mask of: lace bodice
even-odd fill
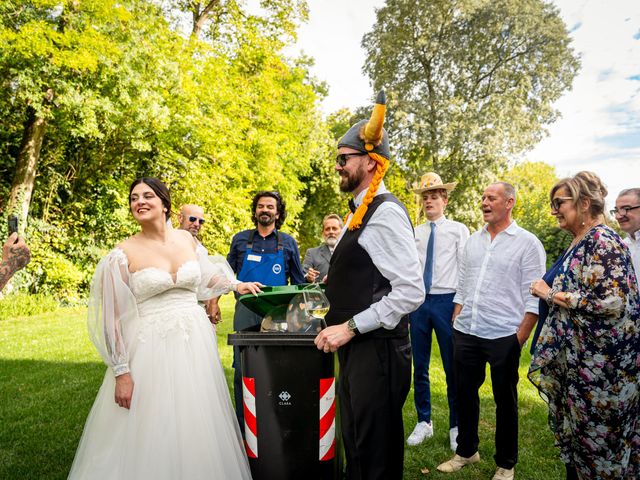
[[[177,289],[188,290],[195,293],[200,285],[201,277],[200,266],[196,260],[192,260],[186,262],[180,266],[175,275],[175,280],[169,272],[158,268],[152,267],[145,268],[131,274],[131,290],[135,297],[138,304],[144,302],[152,297],[162,294],[172,289]]]
[[[135,331],[143,318],[155,322],[159,322],[159,317],[168,318],[183,310],[197,305],[197,300],[206,300],[229,292],[232,285],[238,283],[230,267],[222,256],[207,256],[196,252],[197,259],[187,261],[180,266],[175,275],[157,267],[148,267],[132,273],[128,268],[129,263],[126,255],[122,249],[116,247],[98,264],[92,283],[88,311],[88,325],[90,338],[107,364],[112,367],[116,375],[128,372],[128,344],[137,335]]]

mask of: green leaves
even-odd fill
[[[279,189],[285,198],[289,215],[285,230],[296,235],[306,198],[305,182],[317,157],[325,155],[329,140],[315,103],[324,88],[309,77],[307,59],[287,60],[281,52],[283,44],[294,36],[296,23],[306,15],[306,2],[295,0],[265,1],[262,12],[249,14],[235,1],[219,2],[223,8],[210,10],[199,38],[182,34],[155,4],[144,0],[91,0],[55,1],[34,0],[3,3],[0,9],[0,70],[5,80],[0,87],[0,192],[9,189],[27,110],[31,105],[47,122],[31,206],[32,220],[41,218],[60,231],[56,243],[53,236],[32,236],[37,251],[50,251],[57,270],[69,272],[67,259],[83,272],[82,288],[86,287],[86,275],[97,258],[96,251],[110,248],[136,229],[128,212],[127,192],[131,180],[142,175],[158,176],[171,188],[175,211],[185,202],[202,204],[210,219],[203,231],[203,242],[212,250],[226,255],[232,234],[251,225],[250,200],[257,189]],[[47,283],[43,269],[32,272],[31,286]],[[173,7],[204,8],[209,2],[174,3]],[[43,103],[43,97],[48,88],[53,91],[53,103]],[[193,13],[187,10],[175,12],[177,16]]]

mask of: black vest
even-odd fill
[[[389,282],[376,267],[367,252],[358,244],[358,240],[372,215],[383,202],[390,201],[400,205],[409,219],[410,217],[405,207],[392,193],[384,193],[374,197],[363,219],[361,227],[355,231],[347,230],[336,247],[331,257],[326,294],[330,303],[330,309],[326,317],[327,325],[334,325],[343,323],[355,315],[367,309],[391,291],[391,286]],[[393,330],[380,328],[359,336],[354,339],[374,337],[379,338],[393,338],[404,337],[408,335],[408,316],[404,316]]]

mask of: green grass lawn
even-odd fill
[[[0,480],[66,479],[85,421],[106,369],[87,337],[84,309],[60,309],[52,313],[0,321]],[[448,444],[448,419],[445,382],[435,343],[431,372],[435,436],[420,446],[405,448],[405,479],[490,479],[495,469],[493,458],[494,407],[488,375],[481,392],[480,453],[483,461],[454,474],[441,474],[435,470],[436,465],[451,456]],[[521,361],[520,406],[520,458],[516,470],[516,479],[553,480],[564,478],[564,468],[558,459],[546,421],[546,407],[525,377],[530,355],[524,353]],[[227,295],[222,302],[224,322],[219,326],[219,347],[228,382],[232,381],[232,348],[226,345],[226,336],[232,328],[233,297]],[[416,418],[411,391],[404,408],[405,427],[408,435],[415,424]],[[425,467],[430,471],[425,475],[420,472]]]

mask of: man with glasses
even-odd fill
[[[179,215],[179,228],[190,232],[197,244],[197,249],[201,255],[208,255],[208,251],[202,244],[199,239],[198,236],[202,227],[205,222],[204,211],[200,206],[193,204],[186,204],[181,207]]]
[[[305,282],[297,243],[292,237],[279,230],[286,218],[286,206],[278,191],[260,191],[253,196],[251,214],[256,228],[239,232],[233,238],[227,260],[241,282],[253,281],[269,286],[297,285]],[[241,359],[239,347],[234,346],[234,390],[236,413],[241,431],[244,437],[244,421]],[[243,330],[260,324],[262,318],[248,309],[240,302],[236,301],[233,325],[235,331]]]
[[[629,248],[631,255],[633,266],[638,280],[640,283],[640,188],[632,188],[621,191],[616,200],[615,208],[609,212],[616,218],[621,228],[627,235],[625,241]]]
[[[198,237],[202,227],[205,223],[204,212],[203,208],[194,204],[186,204],[181,207],[179,215],[179,229],[188,231],[193,237],[197,245],[196,250],[199,256],[208,256],[208,251],[201,242]],[[204,307],[211,322],[215,325],[221,321],[221,311],[218,302],[219,298],[214,298],[204,303],[199,303]]]
[[[337,351],[340,366],[338,384],[343,441],[346,455],[347,479],[398,480],[403,476],[404,439],[402,408],[410,388],[411,376],[411,345],[408,335],[408,315],[424,301],[424,287],[411,221],[404,205],[386,189],[382,179],[389,164],[390,152],[387,134],[383,128],[385,101],[383,94],[378,96],[371,119],[362,121],[351,127],[338,143],[336,170],[340,177],[340,190],[354,195],[350,205],[352,212],[346,220],[346,228],[333,253],[328,274],[326,294],[331,305],[326,318],[328,327],[320,332],[315,341],[318,349],[327,353]]]

